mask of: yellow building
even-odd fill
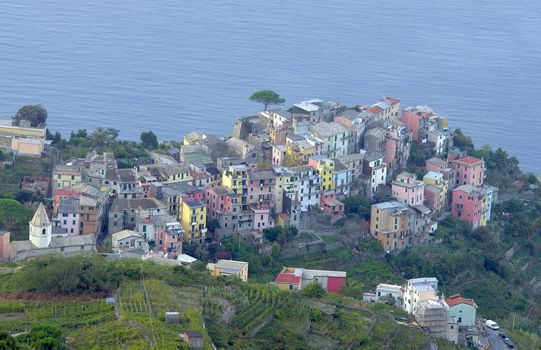
[[[241,210],[247,210],[248,180],[248,167],[245,165],[232,165],[223,171],[222,178],[222,186],[232,190],[236,194],[238,198],[238,202],[241,206]]]
[[[181,220],[184,231],[184,240],[192,242],[198,240],[201,242],[205,238],[207,229],[206,228],[206,207],[204,203],[193,201],[182,201],[182,215]]]
[[[0,148],[12,151],[17,154],[35,156],[40,156],[44,149],[46,132],[46,128],[23,127],[8,125],[0,125]]]
[[[314,156],[309,158],[309,165],[317,170],[322,179],[322,190],[324,191],[335,190],[334,175],[334,161],[330,159],[323,156]]]
[[[296,140],[285,144],[285,154],[290,163],[289,166],[294,166],[307,163],[309,158],[316,153],[316,147],[305,139],[303,138],[300,140]]]
[[[408,205],[395,201],[390,201],[371,205],[370,230],[372,237],[378,240],[386,252],[394,250],[401,249],[410,244],[408,229],[409,211]]]
[[[444,179],[443,174],[433,171],[429,171],[423,178],[423,182],[427,185],[432,185],[436,187],[441,190],[440,195],[440,199],[439,208],[443,209],[446,208],[447,201],[448,185],[449,187],[448,181]]]
[[[81,170],[78,166],[64,165],[57,165],[54,170],[52,179],[53,191],[66,188],[70,188],[81,183],[82,182],[81,175]]]
[[[248,262],[229,260],[219,260],[215,263],[211,263],[207,264],[207,269],[210,270],[211,274],[216,277],[221,276],[235,276],[239,278],[244,282],[247,282],[248,278]]]
[[[294,199],[296,198],[298,187],[298,176],[288,168],[278,167],[273,167],[274,174],[275,178],[275,183],[273,196],[275,203],[275,209],[276,213],[281,213],[283,210],[283,203],[284,195],[289,198]]]

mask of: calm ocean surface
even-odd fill
[[[450,119],[451,127],[462,127],[478,144],[500,145],[519,158],[524,169],[541,173],[541,0],[503,0],[407,1],[403,0],[331,1],[298,0],[294,1],[242,0],[230,1],[118,0],[71,1],[63,0],[0,0],[0,120],[12,116],[22,104],[43,103],[49,111],[49,126],[66,136],[73,128],[118,127],[123,138],[137,138],[142,130],[151,129],[162,139],[180,139],[183,134],[194,129],[223,134],[230,132],[236,117],[256,113],[259,107],[247,99],[254,90],[268,87],[277,91],[290,103],[312,98],[330,99],[346,104],[369,103],[384,95],[400,97],[405,105],[428,104]]]

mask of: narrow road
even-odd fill
[[[483,325],[484,328],[486,332],[487,336],[486,336],[489,342],[491,350],[505,350],[509,349],[508,347],[498,335],[499,332],[504,332],[500,330],[499,331],[490,329],[491,328],[486,327],[486,325]]]

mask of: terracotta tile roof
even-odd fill
[[[301,278],[301,276],[297,276],[292,273],[281,273],[279,274],[278,274],[275,280],[275,283],[285,283],[296,284],[300,284]]]
[[[375,114],[377,114],[383,111],[383,109],[377,106],[372,106],[368,108],[369,111]]]
[[[474,301],[473,299],[469,299],[461,297],[460,294],[455,294],[445,299],[445,301],[449,306],[450,307],[455,306],[461,304],[466,304],[472,306],[477,306]]]
[[[457,162],[465,163],[466,164],[473,165],[478,163],[482,161],[481,159],[474,157],[470,156],[466,156],[457,160]]]

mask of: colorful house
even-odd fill
[[[73,186],[82,182],[81,174],[81,170],[80,166],[74,165],[57,165],[54,170],[52,180],[53,191],[73,187]]]
[[[285,267],[277,276],[274,282],[281,290],[291,290],[298,291],[305,287],[311,283],[319,283],[327,292],[341,294],[342,292],[342,287],[345,285],[347,276],[345,271],[312,270],[301,268]]]
[[[392,195],[400,202],[411,205],[422,205],[424,201],[424,187],[425,185],[423,181],[417,180],[415,175],[407,172],[401,172],[397,177],[392,183]]]
[[[334,176],[334,160],[330,159],[323,156],[313,156],[309,158],[309,165],[316,169],[320,175],[322,180],[322,189],[325,193],[325,191],[331,191],[335,189]]]
[[[433,213],[441,213],[447,206],[448,181],[445,179],[443,174],[438,172],[430,171],[423,177],[423,181],[425,185],[425,195],[426,201]]]
[[[320,206],[326,213],[330,215],[332,221],[334,222],[344,217],[344,211],[345,207],[343,203],[337,199],[337,195],[331,192],[327,192],[322,194],[321,199]]]
[[[225,276],[223,277],[231,276],[235,276],[239,278],[244,282],[247,282],[248,278],[248,269],[249,265],[248,262],[239,261],[231,260],[219,260],[215,263],[211,263],[207,264],[207,268],[213,276]]]
[[[241,210],[247,210],[248,208],[247,195],[248,197],[248,166],[243,164],[238,165],[232,165],[228,167],[223,171],[222,178],[222,186],[232,190],[236,194]]]
[[[202,242],[206,235],[207,230],[206,225],[206,218],[207,208],[204,203],[200,202],[192,201],[184,201],[182,209],[182,227],[184,231],[184,240],[191,242],[197,241]]]
[[[449,317],[453,317],[460,326],[472,327],[476,325],[476,312],[478,307],[473,299],[469,299],[461,297],[460,294],[455,294],[445,299],[445,303],[448,305],[449,309],[448,313]]]
[[[468,184],[474,186],[482,186],[486,177],[485,172],[485,164],[484,160],[474,157],[470,156],[466,156],[461,158],[453,160],[449,162],[451,168],[455,169],[457,171],[456,184],[457,186],[464,185]]]
[[[477,187],[467,184],[455,188],[452,193],[452,204],[451,215],[459,220],[470,222],[474,228],[485,226],[490,219],[494,188],[487,186],[481,187]]]
[[[371,209],[370,230],[372,237],[378,240],[386,252],[398,249],[402,249],[411,243],[410,233],[408,229],[409,213],[409,208],[406,204],[395,201],[390,201],[372,205]]]
[[[257,207],[258,208],[274,208],[274,203],[273,196],[275,181],[274,173],[271,171],[254,171],[248,173],[248,178],[247,185],[248,189],[247,200],[248,205]]]
[[[286,197],[295,201],[298,187],[298,178],[297,174],[288,168],[277,166],[271,168],[274,173],[275,181],[274,191],[273,195],[276,213],[282,213],[284,208],[283,204],[285,196]]]

